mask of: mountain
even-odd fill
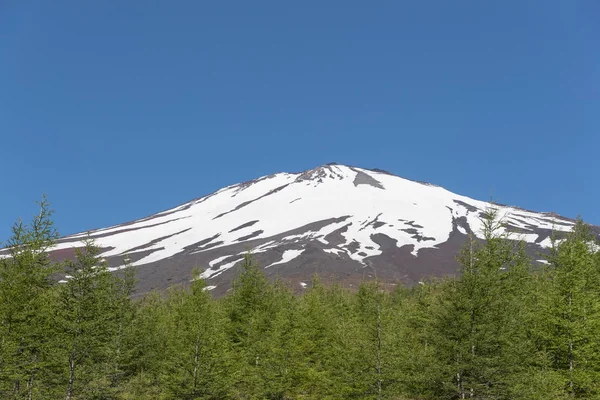
[[[102,255],[114,269],[121,268],[125,255],[130,258],[137,271],[140,293],[190,281],[192,268],[199,267],[210,288],[218,295],[227,290],[239,262],[247,251],[251,251],[270,277],[279,276],[291,280],[297,290],[301,290],[316,272],[325,278],[355,284],[362,279],[375,276],[390,283],[412,285],[431,275],[438,276],[455,273],[458,267],[455,256],[469,233],[481,236],[480,214],[492,204],[456,194],[436,185],[405,179],[377,169],[372,170],[336,164],[330,164],[300,173],[278,173],[227,187],[174,208],[138,220],[107,228],[92,231],[91,235],[102,249]],[[550,245],[552,231],[569,231],[575,221],[554,214],[528,211],[516,207],[497,206],[515,239],[525,239],[532,254]],[[74,247],[79,246],[86,233],[63,237],[53,254],[58,259],[72,256]]]

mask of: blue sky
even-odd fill
[[[95,2],[6,0],[0,3],[0,241],[6,238],[13,220],[35,213],[34,201],[46,192],[54,205],[59,232],[67,234],[135,219],[176,205],[237,182],[280,171],[300,171],[333,161],[369,168],[378,167],[405,177],[433,182],[461,194],[542,211],[554,211],[600,224],[598,172],[600,139],[600,3],[596,1],[506,1],[502,2],[394,1],[213,1],[99,1]]]

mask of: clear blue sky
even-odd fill
[[[296,172],[332,161],[366,167],[378,167],[409,178],[429,181],[465,195],[543,211],[554,211],[600,224],[598,173],[600,146],[600,5],[598,1],[346,1],[50,1],[2,0],[0,8],[0,240],[7,238],[12,221],[35,213],[34,201],[46,191],[54,205],[59,230],[65,234],[123,222],[166,209],[233,183],[280,171]]]

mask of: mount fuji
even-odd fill
[[[112,269],[123,268],[125,257],[136,267],[139,293],[190,282],[192,268],[199,267],[210,288],[218,296],[227,291],[238,264],[247,252],[251,252],[269,277],[279,276],[292,282],[297,291],[301,291],[316,272],[324,278],[354,285],[364,278],[375,277],[388,283],[412,285],[429,276],[441,276],[456,273],[458,267],[455,256],[469,233],[481,237],[481,213],[489,207],[496,207],[512,237],[525,241],[532,255],[550,246],[552,232],[568,232],[576,222],[552,213],[534,212],[514,207],[497,205],[455,194],[439,186],[405,179],[377,169],[368,169],[336,164],[328,164],[300,173],[278,173],[227,187],[174,208],[134,221],[89,232]],[[87,232],[61,238],[52,253],[57,260],[72,257],[75,247],[79,247]]]

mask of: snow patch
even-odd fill
[[[224,260],[232,256],[230,255],[224,255],[226,256],[219,257],[209,262],[209,267],[211,268],[215,265]]]
[[[335,248],[330,248],[332,249],[322,249],[324,252],[336,255],[345,254],[347,253],[344,250]]]
[[[237,259],[233,261],[220,266],[217,270],[209,269],[208,269],[202,273],[199,277],[205,279],[210,279],[215,277],[221,274],[227,270],[233,267],[239,262],[243,260],[244,259],[243,257]]]
[[[281,261],[276,262],[271,264],[264,268],[268,268],[272,266],[286,263],[291,261],[301,255],[305,250],[305,249],[296,250],[292,249],[291,250],[287,250],[283,252]]]

